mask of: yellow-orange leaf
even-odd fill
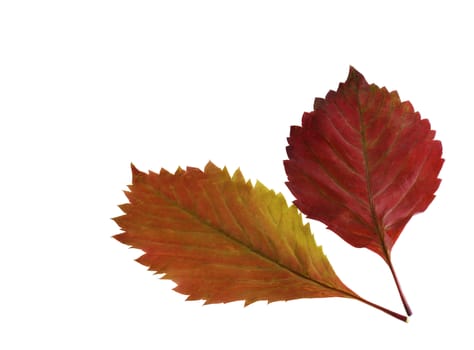
[[[304,225],[300,215],[294,206],[289,207],[281,194],[276,194],[257,181],[255,186],[245,180],[238,169],[231,178],[225,168],[221,170],[210,162],[203,171],[195,168],[178,169],[174,175],[162,169],[160,173],[142,173],[132,166],[133,182],[126,194],[130,202],[121,206],[125,214],[114,219],[124,232],[115,236],[120,242],[145,251],[138,261],[177,284],[176,291],[188,295],[188,300],[204,299],[208,304],[244,300],[246,305],[259,300],[275,301],[302,298],[333,297],[348,297],[362,300],[339,280],[320,246],[316,245],[308,224]]]

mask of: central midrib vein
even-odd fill
[[[384,238],[384,231],[381,226],[376,213],[371,184],[371,178],[369,168],[369,164],[367,147],[365,122],[363,116],[362,110],[360,105],[360,101],[358,99],[358,109],[361,138],[362,151],[364,166],[366,185],[368,199],[371,217],[373,222],[375,231],[380,243],[387,262],[390,261],[390,256],[387,249]]]

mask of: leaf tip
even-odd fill
[[[349,68],[349,76],[354,76],[352,77],[358,76],[362,76],[362,75],[354,66],[350,65]]]
[[[358,69],[353,68],[355,67],[351,65],[349,67],[349,74],[361,74],[356,70]]]
[[[351,65],[349,68],[349,73],[346,81],[348,82],[351,81],[359,82],[363,82],[367,83],[364,76],[357,70]]]

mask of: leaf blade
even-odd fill
[[[189,300],[205,299],[207,304],[244,300],[246,305],[259,300],[273,301],[320,297],[349,297],[363,300],[340,281],[320,247],[316,245],[308,225],[303,225],[300,215],[294,206],[288,207],[282,195],[269,190],[258,181],[255,186],[245,181],[239,170],[231,178],[226,169],[221,170],[210,162],[203,172],[196,168],[178,169],[175,175],[163,170],[158,174],[152,172],[145,174],[132,167],[133,182],[127,195],[130,203],[120,206],[125,214],[114,219],[124,232],[115,236],[120,242],[145,251],[137,261],[177,283],[176,291],[188,295]]]
[[[288,158],[284,163],[288,178],[287,185],[296,198],[294,204],[310,218],[320,221],[346,241],[356,247],[365,247],[375,252],[388,262],[391,250],[403,229],[412,216],[425,210],[434,198],[434,194],[440,183],[438,175],[443,163],[441,142],[434,140],[435,133],[426,119],[422,119],[409,102],[401,102],[396,92],[390,92],[373,84],[369,85],[363,76],[351,67],[347,81],[339,85],[337,92],[330,91],[324,99],[315,99],[315,111],[303,115],[302,126],[292,126],[287,148]]]

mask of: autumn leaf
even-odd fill
[[[284,162],[288,180],[287,185],[296,198],[294,203],[307,217],[321,221],[331,230],[353,246],[368,248],[382,257],[390,267],[408,314],[412,314],[398,282],[391,260],[391,250],[405,226],[413,215],[424,211],[432,201],[440,182],[438,175],[443,164],[441,142],[434,139],[435,133],[431,128],[428,120],[422,119],[409,102],[401,102],[396,91],[390,92],[373,84],[368,84],[363,76],[351,66],[346,82],[340,84],[337,92],[330,91],[324,99],[316,98],[313,112],[303,114],[302,126],[292,126],[287,151],[289,159]]]
[[[226,169],[222,170],[209,162],[204,171],[189,166],[186,170],[178,169],[174,175],[162,169],[159,173],[143,173],[132,166],[133,182],[126,193],[129,203],[120,206],[125,214],[114,219],[124,232],[114,237],[121,242],[145,252],[137,261],[176,283],[176,291],[189,296],[188,300],[202,299],[208,303],[223,303],[244,300],[246,305],[260,300],[275,301],[302,298],[341,297],[359,300],[402,320],[406,317],[385,309],[362,298],[345,286],[337,276],[323,252],[321,246],[317,246],[308,224],[304,225],[301,216],[294,206],[289,207],[281,194],[276,194],[257,181],[255,187],[237,170],[231,178]]]

